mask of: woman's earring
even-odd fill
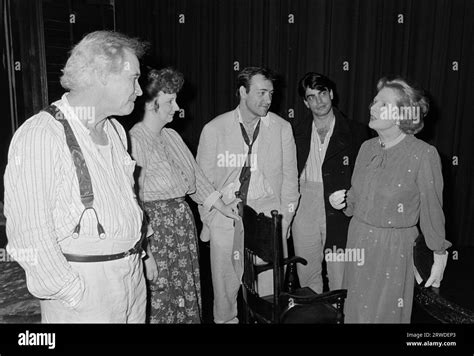
[[[149,102],[145,104],[145,107],[146,111],[150,111],[154,110],[154,104]]]

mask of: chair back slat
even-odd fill
[[[244,272],[243,279],[244,287],[247,288],[248,304],[252,310],[252,306],[269,311],[273,322],[278,322],[280,312],[278,295],[280,295],[283,282],[283,275],[281,266],[283,257],[282,252],[281,225],[282,215],[278,214],[278,211],[274,210],[271,217],[266,216],[262,213],[257,214],[251,207],[244,205],[240,207],[244,225]],[[256,265],[261,265],[267,263],[273,272],[273,307],[268,309],[271,303],[267,301],[263,302],[258,298],[258,274],[255,268]]]
[[[273,219],[264,215],[263,213],[258,214],[250,207],[245,205],[243,208],[244,234],[244,246],[253,252],[257,256],[266,262],[270,262],[274,261],[274,255],[272,251],[274,250],[274,242],[272,236],[274,232]]]

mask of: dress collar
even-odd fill
[[[406,134],[402,132],[398,137],[390,142],[386,143],[383,143],[380,137],[378,139],[380,146],[384,149],[388,149],[395,146],[396,145],[402,141],[406,136]]]

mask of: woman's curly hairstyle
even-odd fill
[[[143,99],[145,102],[149,102],[155,99],[159,92],[162,91],[165,93],[170,94],[178,93],[181,89],[184,83],[184,77],[182,73],[175,69],[170,67],[158,70],[150,68],[144,78],[140,84],[142,88],[143,94]]]
[[[389,88],[394,90],[398,95],[397,105],[400,112],[407,112],[407,110],[417,110],[419,115],[417,120],[412,120],[409,118],[402,118],[399,122],[399,126],[400,130],[407,134],[415,134],[421,131],[424,125],[423,119],[427,114],[429,110],[429,101],[423,90],[408,82],[405,78],[397,77],[391,79],[384,77],[379,80],[377,86],[378,92],[384,88]]]

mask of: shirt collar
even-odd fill
[[[327,137],[332,135],[335,125],[336,120],[335,115],[333,115],[331,125],[330,123],[330,127],[326,136]],[[312,124],[313,132],[316,132],[317,130],[317,128],[315,124],[314,118],[312,118]]]
[[[71,106],[67,98],[69,94],[69,92],[67,92],[62,95],[61,99],[57,102],[56,103],[61,110],[66,114],[67,118],[74,121],[78,123],[82,129],[83,129],[88,133],[90,133],[90,130],[79,117],[77,114],[76,110]],[[104,127],[105,132],[108,133],[109,129],[109,120],[106,120]],[[85,108],[83,113],[80,114],[82,115],[87,115],[92,114]]]
[[[70,104],[67,98],[67,97],[69,93],[68,92],[63,94],[61,98],[58,102],[60,109],[65,112],[67,118],[71,119],[80,124],[80,125],[85,131],[89,133],[90,131],[88,127],[80,120],[76,113],[76,112]]]
[[[269,111],[266,116],[260,118],[263,124],[267,127],[269,126],[270,120],[269,115]],[[243,122],[241,114],[240,109],[238,106],[236,110],[239,123],[243,123]],[[258,121],[255,123],[255,127],[257,125]]]

